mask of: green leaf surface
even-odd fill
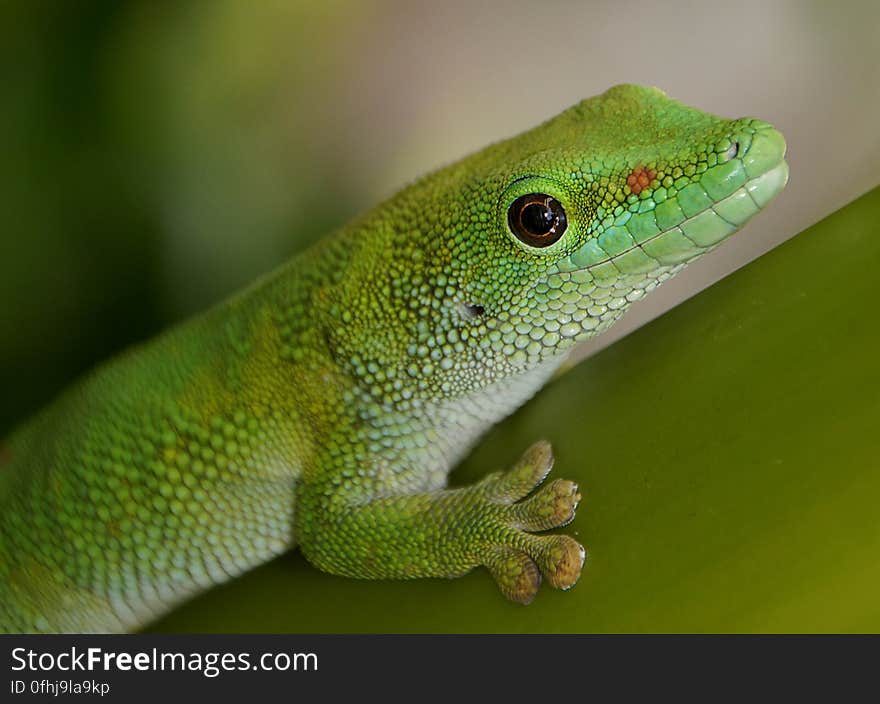
[[[153,627],[163,631],[429,632],[879,631],[880,623],[880,315],[880,187],[555,380],[519,412],[492,431],[452,480],[463,484],[513,462],[531,441],[544,436],[553,442],[557,456],[556,475],[578,480],[585,498],[570,530],[589,548],[587,567],[578,585],[566,594],[545,588],[528,608],[505,602],[484,569],[452,581],[366,582],[325,575],[310,567],[298,552],[277,560],[186,605]]]

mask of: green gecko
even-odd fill
[[[725,120],[681,104],[656,89],[623,84],[582,102],[530,131],[494,145],[419,180],[225,302],[100,366],[6,438],[0,454],[0,631],[121,631],[139,628],[193,595],[297,546],[319,570],[360,578],[454,577],[485,565],[507,598],[528,604],[544,579],[556,589],[574,586],[583,567],[584,549],[567,534],[543,533],[572,521],[580,496],[576,484],[559,478],[543,484],[553,461],[548,443],[536,443],[511,470],[490,474],[474,485],[446,489],[448,473],[487,429],[529,399],[553,375],[574,345],[606,330],[634,302],[732,234],[780,192],[788,179],[784,138],[768,124],[752,118]]]

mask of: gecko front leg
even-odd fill
[[[491,572],[506,598],[527,605],[535,597],[543,576],[553,588],[567,589],[577,583],[586,556],[583,547],[568,535],[539,535],[535,533],[567,525],[574,517],[580,497],[576,483],[559,478],[534,491],[544,481],[554,463],[550,444],[538,441],[509,471],[493,473],[474,485],[466,487],[378,498],[359,505],[339,501],[339,482],[327,481],[303,485],[297,513],[299,543],[308,561],[326,572],[360,578],[457,577],[482,564]]]

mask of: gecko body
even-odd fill
[[[98,367],[7,437],[0,461],[0,631],[121,631],[139,628],[187,598],[295,547],[318,569],[359,578],[451,577],[485,565],[508,598],[528,604],[542,580],[559,589],[574,585],[582,568],[584,549],[569,535],[543,533],[571,521],[580,497],[576,484],[560,478],[544,482],[553,460],[549,445],[537,442],[510,471],[493,473],[474,485],[447,489],[447,475],[482,434],[541,388],[574,345],[606,330],[636,301],[740,228],[784,187],[788,174],[782,135],[760,119],[724,119],[690,108],[649,87],[617,86],[520,135],[502,141],[417,181],[227,301]]]

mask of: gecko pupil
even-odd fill
[[[520,197],[513,202],[508,211],[508,222],[511,230],[518,239],[533,247],[546,247],[559,240],[566,228],[567,224],[565,211],[560,202],[551,196],[540,193],[534,193]]]
[[[542,203],[529,203],[521,212],[521,220],[525,228],[532,234],[538,236],[544,236],[549,232],[553,225],[554,219],[553,212]]]

